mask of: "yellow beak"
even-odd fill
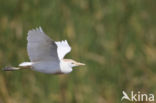
[[[76,64],[76,66],[84,66],[86,64],[78,62],[74,64]]]

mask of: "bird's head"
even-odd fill
[[[66,61],[70,67],[83,66],[86,64],[75,61],[71,59],[64,59],[65,63]]]

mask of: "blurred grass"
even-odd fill
[[[26,39],[28,30],[41,26],[46,33],[55,40],[67,39],[72,47],[72,52],[65,58],[71,58],[88,64],[84,67],[77,67],[81,69],[75,69],[70,75],[49,75],[27,70],[11,72],[0,72],[0,103],[119,103],[122,96],[122,90],[128,91],[128,92],[132,90],[147,93],[152,93],[156,94],[156,85],[155,87],[156,79],[156,29],[156,12],[155,14],[156,6],[156,0],[150,0],[89,0],[39,0],[1,0],[0,3],[0,66],[1,68],[7,65],[11,65],[15,66],[24,61],[29,61],[26,49]]]

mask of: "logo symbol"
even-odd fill
[[[123,95],[123,98],[122,96],[121,101],[124,99],[126,99],[130,101],[131,101],[131,100],[127,94],[126,92],[122,91]]]

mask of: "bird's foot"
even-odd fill
[[[19,70],[21,68],[7,66],[8,67],[5,67],[1,70],[8,71],[12,71]]]

